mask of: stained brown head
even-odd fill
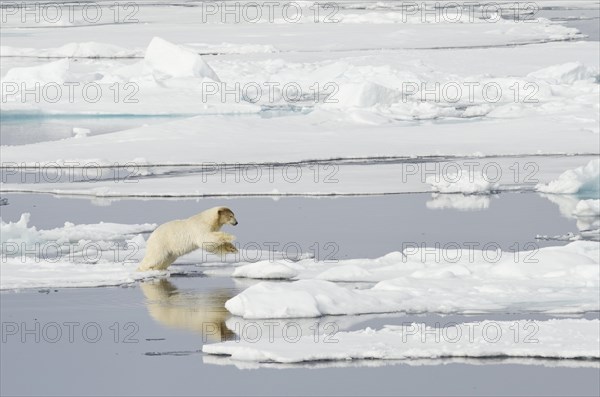
[[[229,208],[223,207],[218,210],[218,222],[220,226],[227,224],[234,225],[234,226],[238,224],[238,223],[234,215],[234,214]]]

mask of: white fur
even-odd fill
[[[164,270],[179,257],[200,248],[213,252],[219,251],[219,246],[233,241],[235,237],[230,234],[219,231],[222,225],[219,224],[219,211],[226,207],[215,207],[183,220],[174,220],[161,225],[147,239],[145,256],[138,268],[137,271],[158,270]]]

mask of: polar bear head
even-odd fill
[[[217,212],[218,214],[218,223],[219,227],[224,225],[227,224],[234,225],[234,226],[238,224],[233,212],[228,208],[226,207],[220,207]]]

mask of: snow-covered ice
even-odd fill
[[[442,170],[476,168],[474,175],[482,175],[482,168],[492,168],[494,173],[478,183],[479,187],[492,185],[494,192],[532,191],[538,182],[550,183],[566,170],[589,160],[592,156],[543,157],[523,157],[518,160],[508,157],[449,158],[444,160],[408,159],[400,161],[375,161],[319,162],[300,165],[288,164],[275,166],[250,163],[227,167],[211,162],[199,166],[181,167],[157,167],[145,164],[146,160],[138,159],[129,179],[130,183],[114,183],[114,175],[120,168],[101,169],[95,164],[89,162],[89,173],[75,171],[73,177],[79,183],[71,183],[66,180],[67,171],[50,167],[39,168],[40,178],[39,183],[32,183],[32,178],[23,177],[16,168],[18,164],[5,163],[6,182],[0,186],[0,192],[34,192],[76,196],[109,197],[175,197],[284,195],[344,195],[431,192],[431,186],[427,181],[427,177],[436,178],[439,184],[452,186],[456,179]],[[433,193],[427,208],[454,208],[458,210],[481,210],[490,207],[490,198],[482,194],[443,194]],[[469,184],[469,178],[464,178],[460,189],[468,191],[478,190]],[[50,176],[53,171],[58,175],[63,175],[63,181]],[[170,183],[164,183],[163,175],[168,175]],[[432,176],[435,170],[439,170],[439,177]]]
[[[517,312],[578,313],[598,310],[600,306],[599,274],[599,245],[594,242],[580,241],[561,247],[550,247],[527,251],[504,252],[488,248],[489,251],[462,248],[453,246],[440,248],[411,246],[401,252],[392,253],[377,259],[353,259],[331,263],[303,260],[296,263],[280,263],[277,267],[267,264],[261,269],[260,262],[235,270],[246,277],[268,278],[270,269],[280,278],[285,274],[281,266],[290,267],[289,274],[298,273],[292,278],[300,280],[289,283],[261,282],[250,287],[226,303],[226,308],[235,315],[247,318],[275,318],[316,317],[328,315],[398,312],[476,313],[497,312]],[[375,286],[365,289],[353,289],[340,285],[335,282],[376,282]]]
[[[208,321],[234,340],[203,346],[205,364],[235,363],[240,368],[295,366],[382,366],[395,360],[415,366],[428,363],[488,364],[488,362],[597,369],[600,361],[600,60],[598,42],[586,37],[586,24],[597,22],[598,0],[539,0],[537,12],[513,18],[523,5],[502,3],[503,13],[474,8],[471,20],[453,1],[440,0],[435,11],[445,7],[445,18],[430,20],[411,12],[400,1],[341,1],[334,10],[298,0],[302,15],[292,23],[276,7],[274,20],[222,22],[222,14],[207,15],[209,2],[135,2],[133,14],[106,0],[92,4],[101,10],[100,20],[90,23],[80,11],[88,4],[75,3],[73,18],[66,14],[51,22],[24,20],[10,6],[4,7],[0,45],[2,120],[2,194],[12,194],[1,225],[0,289],[19,307],[8,307],[14,322],[65,316],[59,303],[66,295],[140,298],[144,319],[134,316],[126,320],[155,326],[142,329],[159,335],[119,352],[119,362],[136,368],[135,358],[167,347],[199,353],[199,335]],[[428,194],[422,212],[461,223],[462,218],[495,219],[501,206],[540,203],[545,214],[558,211],[565,218],[539,219],[544,249],[533,243],[501,252],[493,242],[485,247],[451,243],[441,247],[398,241],[398,245],[377,251],[378,258],[360,258],[358,254],[336,261],[317,260],[303,253],[292,260],[280,252],[220,256],[197,251],[179,258],[166,272],[136,272],[148,235],[167,214],[127,214],[128,221],[113,216],[140,198],[179,213],[178,202],[160,199],[194,197],[236,197],[241,210],[251,198],[239,196]],[[57,223],[51,207],[30,209],[39,193],[118,202],[78,221],[77,210]],[[235,328],[260,322],[257,319],[281,319],[281,324],[296,325],[303,336],[291,343],[284,336],[252,342]],[[140,368],[158,381],[188,368],[176,367],[189,361],[171,358],[145,360]],[[4,374],[39,373],[35,364],[48,362],[46,345],[20,345],[13,352],[33,351],[31,368],[20,372],[21,361],[2,353],[14,365],[2,369]],[[69,290],[67,294],[6,294],[4,290],[140,285],[139,289]],[[41,382],[56,394],[80,392],[74,379],[88,379],[71,370],[64,371],[67,381]],[[417,227],[401,222],[402,241],[409,232],[430,241],[439,235],[435,223]],[[485,234],[510,238],[522,219],[498,231],[493,222],[480,225]],[[101,178],[88,181],[80,174],[71,181],[62,170],[100,169]],[[285,232],[312,235],[318,224],[285,225]],[[341,332],[308,334],[315,324],[340,324]],[[104,317],[87,300],[81,305],[94,322]],[[430,327],[430,318],[458,319],[458,324]],[[231,390],[214,388],[221,376],[210,377],[204,391]],[[43,297],[45,306],[34,306],[18,298]],[[2,390],[14,395],[16,382],[10,375]],[[248,394],[255,392],[245,382],[229,382]],[[170,326],[186,332],[189,338],[171,337]],[[114,181],[132,164],[135,175]],[[348,394],[346,382],[335,385],[339,394]],[[380,244],[367,234],[359,244]],[[96,364],[117,369],[99,355]],[[253,263],[242,258],[269,257],[270,260]],[[107,212],[120,223],[101,222]],[[133,387],[142,395],[153,383]],[[40,228],[39,213],[53,228]],[[285,382],[296,395],[294,375]],[[453,164],[477,164],[474,172]],[[111,322],[124,318],[111,309]],[[43,178],[32,183],[31,169]],[[302,174],[299,180],[289,180],[290,172]],[[191,289],[176,291],[175,284],[185,284]],[[10,139],[18,133],[35,139]],[[385,228],[395,238],[396,224]],[[382,325],[410,318],[402,325]],[[360,224],[343,233],[360,232]],[[205,286],[227,285],[218,291]]]
[[[482,366],[492,364],[498,366],[506,365],[515,366],[536,366],[544,368],[567,368],[574,369],[591,368],[600,369],[600,364],[595,360],[570,359],[542,358],[532,358],[494,357],[491,362],[489,358],[477,358],[459,357],[432,359],[388,360],[376,360],[372,359],[360,360],[313,361],[296,363],[283,363],[248,361],[236,360],[227,355],[206,354],[203,358],[203,363],[212,365],[225,366],[233,366],[238,369],[243,370],[274,369],[304,369],[315,370],[335,368],[339,369],[348,368],[376,368],[394,365],[401,365],[411,367],[419,367],[457,364],[475,366]]]
[[[298,275],[297,271],[290,267],[282,263],[272,262],[265,262],[262,261],[254,263],[236,267],[232,275],[233,277],[261,279],[290,279]]]
[[[18,258],[8,258],[3,261],[0,270],[1,277],[0,290],[18,290],[30,288],[58,288],[118,286],[132,283],[142,280],[166,275],[168,273],[158,271],[142,273],[136,271],[137,262],[124,263],[118,260],[106,260],[95,263],[76,263],[65,260],[45,260],[33,258],[22,257]],[[114,256],[105,252],[99,256]],[[97,256],[96,251],[88,255]]]
[[[59,228],[44,230],[39,230],[34,226],[29,226],[30,220],[30,213],[23,213],[19,221],[6,223],[0,219],[1,242],[4,249],[7,244],[14,243],[17,247],[53,242],[59,245],[65,243],[78,243],[82,241],[92,241],[121,242],[134,237],[141,233],[150,232],[156,228],[156,224],[146,224],[132,225],[101,222],[97,224],[74,224],[70,222],[65,222],[64,226]],[[20,250],[13,253],[20,254]]]
[[[144,274],[135,272],[136,262],[130,260],[139,251],[139,247],[144,241],[140,233],[153,231],[155,224],[132,225],[109,223],[87,224],[74,224],[67,221],[63,227],[53,229],[41,230],[29,225],[31,215],[24,213],[18,222],[7,222],[1,221],[0,228],[2,239],[2,262],[0,268],[0,289],[80,287],[120,285],[155,276],[160,273]]]
[[[210,354],[231,356],[232,360],[264,362],[289,363],[330,360],[357,360],[366,359],[389,360],[424,359],[460,357],[518,357],[600,359],[599,339],[600,327],[600,320],[557,319],[545,321],[487,321],[457,324],[443,328],[435,328],[416,323],[399,326],[387,326],[380,330],[367,329],[351,332],[336,332],[328,338],[316,338],[312,335],[297,337],[292,335],[286,340],[280,339],[270,340],[266,337],[251,341],[239,340],[203,345],[203,352]]]
[[[98,162],[105,165],[132,161],[139,156],[131,154],[142,151],[148,164],[200,164],[197,153],[203,153],[203,162],[237,163],[260,162],[287,162],[341,158],[496,155],[597,154],[598,124],[598,67],[594,43],[551,43],[508,50],[504,48],[458,50],[455,58],[434,51],[408,49],[397,52],[333,53],[327,60],[307,53],[308,61],[286,53],[243,54],[225,58],[202,58],[192,50],[195,45],[167,37],[153,35],[144,38],[145,59],[132,63],[109,60],[78,62],[66,59],[28,66],[8,67],[2,79],[6,84],[26,82],[98,84],[103,94],[98,102],[84,101],[78,89],[72,104],[66,94],[56,102],[25,99],[18,93],[4,92],[3,111],[10,115],[63,114],[146,115],[169,114],[202,116],[72,141],[46,142],[26,147],[2,146],[0,150],[5,162],[33,163],[56,161]],[[249,101],[247,87],[262,86],[266,82],[279,85],[273,92],[266,92],[256,101]],[[282,109],[280,117],[227,118],[205,115],[262,114],[271,107]],[[432,99],[430,92],[437,84],[444,88],[462,86],[458,101],[441,94]],[[303,96],[298,101],[285,97],[281,89],[286,83],[301,87]],[[480,88],[488,84],[499,87],[501,94],[497,101],[487,100]],[[208,139],[216,148],[237,141],[236,149],[222,153],[203,150]],[[207,96],[202,84],[215,83],[216,78],[223,84],[215,94]],[[121,100],[116,101],[110,87],[121,86]],[[511,56],[518,56],[521,62],[507,64],[501,61]],[[473,96],[464,84],[476,84]],[[123,97],[132,94],[135,101],[123,102]],[[323,143],[314,146],[315,138]],[[164,56],[171,50],[174,56]],[[537,24],[524,25],[528,29]],[[177,152],[177,161],[171,154]]]
[[[544,18],[536,18],[528,23],[507,20],[483,13],[478,9],[474,18],[468,19],[463,23],[449,22],[444,18],[432,24],[415,15],[403,15],[401,6],[391,14],[389,9],[371,10],[364,12],[343,7],[332,17],[334,24],[323,20],[331,13],[325,10],[317,24],[314,19],[314,12],[309,9],[313,2],[294,2],[302,6],[300,19],[292,23],[285,19],[280,5],[275,11],[275,18],[269,21],[267,10],[263,10],[263,18],[258,21],[249,21],[242,19],[236,24],[231,16],[225,24],[219,15],[207,18],[202,2],[186,7],[166,7],[143,6],[133,15],[138,23],[115,23],[111,2],[99,2],[97,6],[102,7],[101,20],[93,24],[82,17],[81,6],[77,7],[76,18],[70,18],[71,14],[63,13],[63,20],[47,23],[43,41],[29,35],[19,35],[3,44],[21,48],[41,48],[56,47],[73,40],[73,30],[77,31],[77,38],[83,42],[97,41],[100,36],[107,44],[122,45],[125,40],[131,47],[140,47],[152,35],[164,36],[169,40],[183,43],[200,40],[208,44],[233,43],[247,43],[250,36],[256,45],[272,45],[283,51],[347,50],[371,48],[375,37],[380,48],[423,48],[457,46],[490,46],[511,43],[517,44],[578,38],[582,36],[576,29],[566,27]],[[3,24],[7,32],[40,26],[31,18],[23,22],[18,14],[10,15]],[[361,26],[362,34],[356,34],[356,24]],[[321,40],[325,35],[329,40]],[[111,30],[105,29],[108,23]]]
[[[599,78],[600,76],[597,69],[592,68],[585,65],[580,62],[572,62],[553,66],[536,71],[529,74],[528,77],[538,79],[544,80],[551,83],[558,84],[571,84],[577,82],[575,81],[589,80],[593,82],[599,82]]]
[[[50,83],[62,84],[73,80],[73,77],[69,74],[70,63],[69,59],[65,58],[37,66],[11,68],[3,77],[1,81],[7,84],[13,83],[16,84],[23,84],[30,89],[34,88],[36,83],[41,84]],[[3,95],[5,95],[5,89],[3,89]]]
[[[89,164],[107,165],[137,163],[138,153],[143,153],[147,165],[185,165],[269,163],[285,163],[310,160],[349,159],[378,157],[459,156],[529,155],[537,153],[550,154],[592,154],[598,136],[565,119],[550,119],[543,115],[524,118],[487,120],[472,124],[438,123],[428,125],[426,129],[412,125],[403,126],[401,135],[397,126],[390,123],[374,127],[348,121],[346,114],[315,111],[307,115],[282,118],[240,118],[226,119],[216,116],[202,116],[108,134],[93,136],[83,140],[55,141],[22,146],[1,146],[4,163],[35,165],[39,163],[59,163],[73,161],[82,165]],[[214,147],[229,147],[231,142],[237,142],[236,150],[205,150],[207,141]],[[502,134],[503,140],[498,142],[495,137]]]

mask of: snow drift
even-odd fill
[[[201,56],[192,50],[186,48],[169,42],[159,37],[154,37],[146,50],[144,61],[146,65],[156,71],[175,78],[186,77],[208,78],[218,82],[220,81],[213,69],[201,58]]]

